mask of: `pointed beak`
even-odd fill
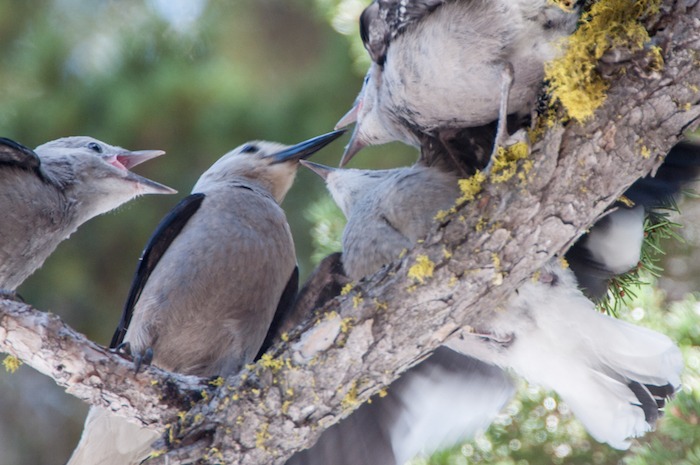
[[[337,130],[344,127],[356,122],[359,109],[359,104],[355,103],[351,109],[337,122],[334,128]]]
[[[319,176],[325,181],[330,173],[338,169],[312,162],[303,160],[300,160],[300,163],[304,166],[308,168]]]
[[[339,166],[342,168],[351,160],[354,155],[367,145],[364,141],[363,142],[358,134],[358,126],[356,125],[352,135],[350,141],[347,146],[342,158]]]
[[[116,161],[121,164],[124,168],[129,169],[148,160],[165,154],[165,152],[160,150],[145,150],[141,151],[125,151],[117,155],[116,156]]]
[[[127,171],[125,178],[126,179],[133,182],[139,186],[139,195],[150,194],[174,194],[178,191],[169,187],[146,178],[131,172]]]
[[[292,146],[270,156],[274,158],[273,164],[281,163],[291,161],[295,162],[307,158],[339,137],[347,131],[343,129],[319,136]]]

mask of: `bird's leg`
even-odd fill
[[[496,156],[497,156],[499,147],[504,147],[508,145],[509,137],[507,125],[508,117],[508,102],[514,79],[514,70],[512,64],[504,61],[501,65],[501,96],[497,126],[497,131],[491,156],[487,165],[483,172],[485,174],[489,174],[493,165]]]
[[[16,291],[7,289],[0,289],[0,299],[9,300],[15,301],[21,303],[26,303],[25,301]]]
[[[514,338],[514,334],[509,334],[502,338],[490,333],[479,333],[473,332],[468,334],[488,340],[495,343],[503,345],[507,345],[511,343]]]
[[[151,364],[153,357],[153,352],[151,348],[147,348],[143,353],[138,355],[134,357],[135,374],[138,374],[142,364],[147,366]]]

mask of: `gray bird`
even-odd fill
[[[61,242],[72,234],[83,223],[94,217],[107,212],[140,195],[147,194],[174,194],[175,190],[130,172],[131,167],[165,153],[158,150],[132,152],[89,137],[80,136],[63,138],[46,143],[32,150],[6,138],[0,138],[0,235],[0,288],[12,292],[42,264]]]
[[[480,126],[499,120],[495,146],[504,146],[508,137],[506,116],[512,114],[522,118],[529,115],[540,92],[544,75],[544,62],[553,59],[557,50],[556,42],[575,31],[581,7],[564,8],[549,0],[375,0],[362,14],[360,24],[361,36],[373,60],[353,108],[335,126],[341,127],[356,121],[354,132],[341,161],[341,168],[364,146],[399,141],[420,148],[422,136],[426,134],[445,141],[462,128]]]
[[[268,329],[290,309],[298,287],[298,275],[293,239],[283,211],[279,206],[294,181],[299,160],[311,155],[341,135],[345,131],[337,131],[292,146],[260,141],[247,143],[226,154],[201,176],[189,196],[180,202],[158,226],[143,251],[118,328],[112,341],[112,348],[126,341],[137,360],[152,358],[153,365],[167,370],[200,377],[229,376],[253,361],[263,345]],[[120,464],[138,463],[152,452],[150,445],[160,434],[112,415],[101,407],[91,407],[80,443],[68,464]]]
[[[512,383],[497,368],[511,370],[531,382],[555,390],[564,399],[594,438],[620,449],[629,447],[629,438],[640,436],[653,428],[666,399],[679,388],[683,361],[680,351],[667,336],[599,314],[578,288],[573,272],[554,261],[542,269],[538,282],[526,281],[505,304],[503,311],[493,312],[473,332],[461,331],[444,344],[452,351],[441,351],[401,377],[398,385],[390,385],[387,397],[375,399],[356,419],[351,416],[323,434],[316,445],[294,457],[291,464],[324,464],[330,447],[352,450],[352,442],[361,450],[377,451],[376,455],[349,455],[353,460],[334,462],[341,464],[399,464],[421,451],[430,453],[440,445],[448,445],[473,434],[476,428],[486,426],[512,394]],[[428,233],[436,211],[453,205],[458,196],[451,176],[425,188],[425,171],[434,169],[420,166],[381,171],[331,169],[304,162],[323,177],[333,197],[348,218],[342,241],[344,268],[353,279],[359,279],[364,272],[372,273],[400,256],[404,245]],[[448,376],[436,369],[445,364],[461,368]],[[420,375],[434,370],[439,372],[434,376]],[[421,199],[421,203],[414,208],[414,199]],[[463,390],[453,387],[463,382]]]

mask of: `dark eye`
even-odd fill
[[[102,147],[98,144],[94,142],[92,142],[87,145],[87,148],[96,152],[97,153],[102,153],[103,151]]]
[[[241,153],[254,153],[258,151],[258,147],[255,146],[255,145],[249,144],[247,144],[241,148]]]

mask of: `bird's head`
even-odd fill
[[[199,179],[195,185],[192,192],[206,192],[228,183],[238,177],[248,178],[258,183],[270,193],[277,203],[281,203],[292,184],[296,175],[300,160],[307,158],[343,134],[346,130],[340,130],[313,138],[295,145],[289,146],[273,142],[261,141],[252,141],[242,145],[226,154],[213,164]]]
[[[34,150],[41,161],[41,173],[50,182],[61,187],[67,196],[86,205],[83,214],[90,218],[109,211],[140,195],[147,194],[173,194],[178,191],[133,173],[129,169],[143,162],[166,153],[159,150],[131,151],[111,145],[87,136],[74,136],[58,139],[39,146]]]
[[[357,201],[366,195],[391,174],[392,170],[371,170],[349,169],[333,168],[307,161],[301,161],[302,164],[321,177],[326,183],[327,188],[336,203],[343,212],[347,219],[349,218]]]
[[[382,78],[382,68],[373,62],[364,80],[363,86],[354,103],[352,109],[336,124],[335,129],[355,123],[355,128],[341,160],[340,167],[344,167],[354,155],[367,145],[379,145],[398,140],[388,129],[389,125],[382,115],[380,105],[380,94]]]

